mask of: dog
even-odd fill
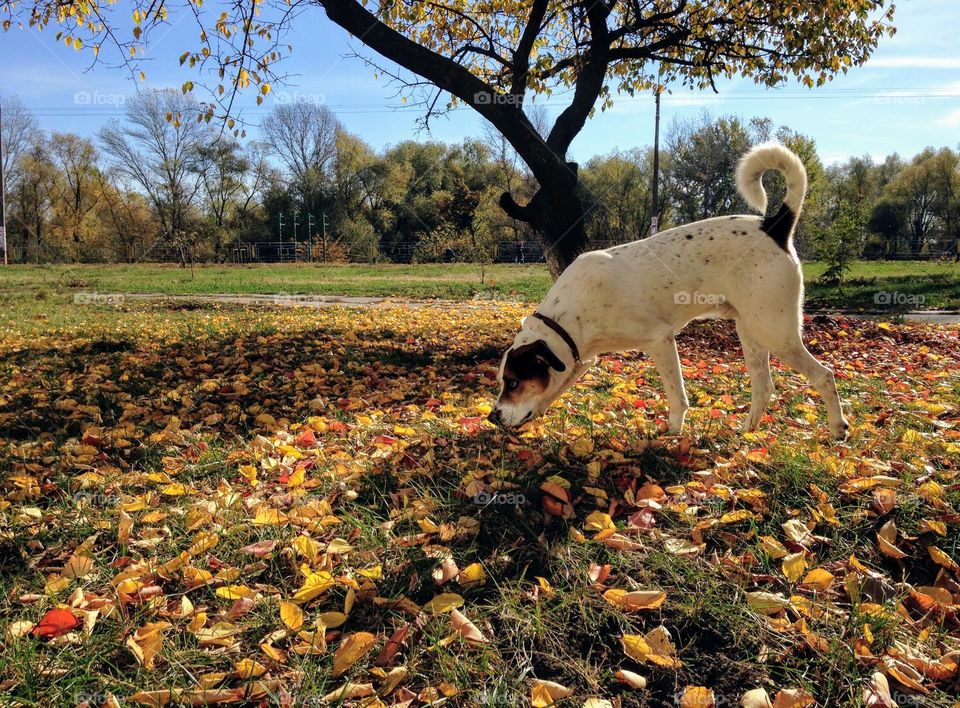
[[[681,433],[688,408],[675,336],[692,319],[708,317],[734,318],[750,376],[752,406],[741,430],[753,430],[759,425],[774,390],[768,359],[771,353],[809,379],[826,406],[829,428],[835,438],[844,439],[850,427],[843,413],[832,370],[815,360],[802,342],[803,276],[792,238],[807,190],[807,173],[799,157],[779,143],[766,143],[753,148],[741,159],[736,172],[737,189],[749,206],[764,215],[768,203],[761,176],[768,170],[779,170],[786,179],[786,194],[777,214],[765,217],[750,215],[716,217],[666,230],[646,239],[580,255],[557,279],[533,315],[524,318],[511,347],[503,354],[498,375],[500,394],[487,419],[505,427],[517,427],[539,416],[595,363],[599,354],[641,349],[653,360],[661,378],[669,407],[668,434]]]

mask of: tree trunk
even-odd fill
[[[569,189],[544,202],[541,225],[538,230],[543,240],[545,256],[553,281],[582,253],[586,250],[587,238],[584,224],[585,214],[581,201],[575,189]]]
[[[582,253],[586,250],[587,238],[585,227],[585,210],[577,188],[576,165],[569,162],[570,176],[547,185],[542,185],[527,205],[521,206],[516,203],[509,192],[504,192],[500,199],[500,206],[511,217],[528,223],[542,238],[545,257],[551,276],[554,280]]]

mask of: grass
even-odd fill
[[[833,366],[853,424],[852,440],[834,445],[825,438],[822,405],[799,377],[775,365],[778,396],[759,432],[736,432],[750,400],[742,358],[729,322],[692,325],[679,338],[692,407],[684,437],[660,437],[666,411],[656,373],[640,355],[608,356],[546,416],[520,433],[505,433],[481,421],[494,394],[497,357],[526,305],[499,304],[462,311],[444,307],[316,310],[161,303],[76,306],[69,289],[34,284],[6,295],[0,310],[0,627],[4,633],[61,605],[93,620],[92,630],[54,639],[6,635],[0,661],[4,704],[35,706],[146,702],[167,689],[194,691],[181,702],[219,699],[270,705],[313,705],[348,680],[387,693],[386,671],[401,681],[383,701],[458,705],[529,704],[533,679],[555,681],[574,692],[562,705],[580,706],[591,696],[628,706],[673,706],[688,684],[712,689],[718,705],[736,705],[747,689],[804,689],[822,705],[858,705],[873,673],[896,663],[904,647],[919,647],[932,658],[919,677],[924,692],[888,677],[896,703],[931,707],[951,704],[955,687],[957,573],[930,560],[930,546],[960,558],[960,416],[960,354],[957,327],[823,319],[810,323],[806,338],[816,355]],[[643,635],[660,626],[668,631],[682,665],[673,668],[627,657],[622,636]],[[299,605],[306,620],[298,632],[284,625],[278,609],[304,584],[305,573],[325,570],[335,579],[329,590]],[[460,596],[460,611],[488,641],[469,643],[454,631],[450,613],[427,608],[441,592]],[[603,598],[609,588],[663,591],[661,606],[630,613]],[[340,676],[333,676],[334,658],[348,637],[373,634],[375,645]],[[155,623],[166,623],[152,668],[137,659],[129,643]],[[768,616],[749,605],[753,592],[781,594],[791,605]],[[804,574],[790,578],[770,539],[804,558]],[[879,551],[876,534],[893,520],[899,559]],[[374,660],[398,631],[406,634],[398,654],[378,670]],[[800,547],[784,531],[791,521],[804,522],[816,537]],[[477,504],[477,490],[514,493],[515,504]],[[65,579],[65,568],[75,555],[93,559],[89,574]],[[435,577],[450,560],[460,572],[479,566],[482,579],[456,574],[441,585]],[[831,573],[829,588],[812,589],[802,580],[814,568]],[[219,644],[204,643],[202,631],[232,626],[239,631]],[[645,676],[646,689],[630,689],[615,676],[623,669]],[[875,493],[880,487],[896,493],[892,509],[877,510]],[[926,589],[942,601],[923,608],[909,589]],[[240,671],[246,658],[265,672],[255,680]],[[568,491],[568,514],[556,515],[560,486]]]
[[[425,299],[540,301],[551,284],[545,266],[499,264],[482,267],[472,264],[382,265],[295,265],[201,266],[189,270],[170,265],[140,264],[131,266],[125,265],[14,266],[0,270],[0,291],[56,292],[63,293],[93,291],[108,293],[135,292],[173,294],[285,294],[367,296]],[[804,264],[808,308],[854,312],[862,310],[894,312],[913,309],[960,309],[960,265],[954,262],[864,261],[854,263],[842,291],[816,282],[826,267],[820,263]]]

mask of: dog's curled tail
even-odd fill
[[[767,206],[767,197],[761,178],[764,172],[771,169],[780,171],[785,176],[786,192],[782,206],[776,215],[765,217],[760,228],[773,238],[782,249],[787,249],[802,208],[807,188],[807,176],[805,168],[799,157],[780,143],[768,142],[753,147],[740,161],[736,175],[737,189],[748,205],[764,214]]]

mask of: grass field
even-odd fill
[[[189,270],[167,265],[17,266],[0,270],[0,291],[17,289],[38,292],[76,292],[94,290],[104,292],[144,292],[174,294],[252,293],[269,294],[365,295],[410,298],[485,299],[539,301],[549,287],[550,281],[545,266],[494,265],[483,268],[470,264],[445,264],[441,265],[304,265],[204,266]],[[960,264],[949,262],[871,262],[856,262],[842,291],[816,283],[825,266],[818,263],[805,264],[808,308],[847,311],[869,310],[893,312],[914,309],[960,309]]]
[[[729,323],[707,322],[687,328],[679,344],[692,407],[683,437],[661,437],[665,408],[656,372],[640,355],[609,356],[543,418],[520,432],[505,433],[483,420],[494,395],[497,358],[527,304],[470,308],[292,309],[161,303],[75,306],[67,286],[35,289],[8,290],[0,310],[0,683],[6,705],[471,705],[668,706],[738,705],[747,690],[761,691],[780,706],[864,705],[866,692],[890,693],[887,705],[946,706],[956,701],[960,591],[960,331],[953,327],[813,318],[806,337],[813,353],[834,367],[853,428],[848,443],[827,441],[822,406],[803,380],[774,364],[779,397],[757,433],[736,432],[750,398],[739,348]],[[110,269],[69,270],[96,274],[98,289],[130,284]]]

